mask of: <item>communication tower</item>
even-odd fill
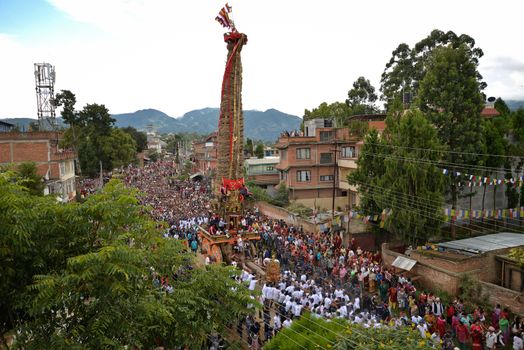
[[[55,68],[49,63],[34,63],[34,70],[36,86],[37,104],[37,112],[39,124],[41,130],[52,130],[56,128],[55,108],[54,101]]]

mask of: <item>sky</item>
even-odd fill
[[[222,36],[225,31],[214,19],[225,0],[0,0],[0,118],[19,117],[36,118],[36,101],[33,63],[48,62],[56,67],[55,92],[66,89],[76,93],[78,110],[88,103],[105,104],[112,114],[125,113],[148,108],[158,109],[176,118],[191,110],[219,106],[221,84],[227,51]],[[522,18],[524,4],[523,0],[507,0],[499,2],[480,0],[396,0],[323,0],[229,0],[237,28],[248,36],[248,44],[242,49],[243,71],[243,109],[265,110],[271,108],[299,116],[323,102],[344,101],[353,82],[360,76],[366,76],[378,91],[381,74],[394,49],[403,41],[411,46],[425,37],[434,29],[470,35],[484,52],[479,69],[488,85],[485,94],[506,99],[524,99],[524,54]]]

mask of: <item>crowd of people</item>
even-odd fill
[[[262,215],[256,210],[247,212],[241,219],[238,228],[210,210],[210,186],[205,182],[179,180],[174,164],[170,162],[157,162],[141,168],[131,166],[123,169],[122,176],[125,183],[143,192],[142,203],[151,206],[153,218],[170,223],[166,236],[187,241],[188,246],[195,254],[199,245],[198,226],[206,226],[209,233],[216,235],[229,235],[234,231],[238,238],[234,251],[252,259],[261,266],[273,258],[279,260],[282,272],[280,280],[275,283],[261,283],[260,277],[248,269],[243,270],[240,280],[250,289],[261,288],[261,303],[264,307],[259,317],[251,316],[239,323],[237,330],[242,337],[246,330],[247,342],[255,349],[306,312],[325,319],[339,318],[371,328],[390,327],[415,327],[420,333],[421,338],[430,339],[436,348],[452,350],[458,345],[460,349],[489,349],[510,348],[522,350],[523,321],[518,318],[511,318],[508,311],[498,306],[488,312],[479,306],[467,308],[462,300],[456,299],[446,303],[431,292],[417,289],[409,278],[382,265],[380,252],[364,251],[354,239],[344,246],[340,235],[328,232],[312,233]],[[260,234],[260,239],[252,249],[248,249],[250,244],[241,238],[245,232]],[[232,262],[241,268],[240,262]]]

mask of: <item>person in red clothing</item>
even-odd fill
[[[446,332],[446,320],[445,320],[443,315],[439,315],[436,323],[438,334],[442,340]]]
[[[450,304],[447,309],[446,312],[447,319],[446,317],[446,319],[448,324],[452,325],[452,318],[454,314],[455,316],[456,311],[454,305],[452,304]]]
[[[482,350],[483,344],[482,346],[483,335],[482,328],[480,324],[480,320],[476,319],[474,324],[471,327],[472,346],[472,350]]]
[[[390,309],[390,313],[392,313],[392,311],[397,309],[397,288],[395,287],[390,287],[388,291],[389,301]]]
[[[467,326],[461,321],[457,327],[456,331],[457,333],[457,337],[459,344],[460,349],[462,350],[466,350],[467,348],[467,344],[469,340],[469,331]]]

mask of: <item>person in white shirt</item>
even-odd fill
[[[354,310],[356,311],[360,310],[360,298],[357,296],[354,301],[353,306]]]
[[[295,304],[294,312],[293,313],[295,317],[299,317],[301,313],[301,311],[303,307],[301,304]]]
[[[347,311],[347,307],[344,303],[339,309],[338,312],[339,310],[340,315],[342,318],[346,318],[348,313]]]
[[[249,282],[249,286],[248,289],[252,291],[254,291],[256,286],[257,280],[253,279]]]
[[[497,339],[497,335],[495,332],[495,328],[492,326],[491,325],[488,329],[488,331],[485,335],[486,341],[486,347],[488,350],[492,350],[496,348],[495,347]]]
[[[277,314],[276,313],[273,319],[274,323],[274,330],[277,331],[282,327],[281,319],[279,315]]]
[[[286,319],[283,323],[283,327],[285,328],[289,328],[291,325],[292,321],[290,319]]]
[[[517,334],[513,337],[513,350],[523,350],[524,346],[524,343],[522,337]]]
[[[329,309],[330,305],[331,305],[332,301],[327,295],[324,299],[324,307],[327,309]]]

